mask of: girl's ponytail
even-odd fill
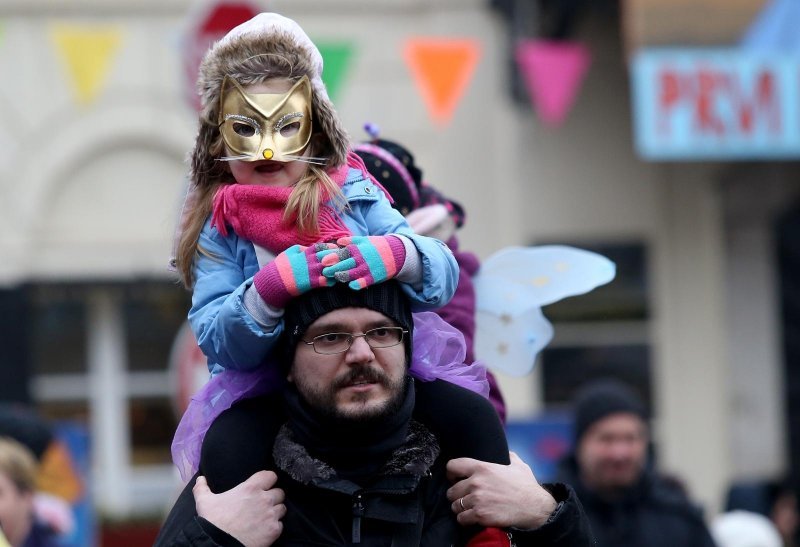
[[[284,216],[286,222],[296,222],[300,234],[313,236],[320,232],[319,221],[321,208],[328,202],[332,203],[337,215],[344,210],[346,203],[340,187],[332,180],[322,167],[310,164],[306,175],[297,182],[288,200]]]

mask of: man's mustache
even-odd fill
[[[351,368],[345,375],[335,381],[333,385],[334,390],[346,387],[353,384],[357,380],[373,383],[379,383],[383,385],[388,385],[389,379],[383,372],[368,365]]]

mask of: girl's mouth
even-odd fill
[[[262,162],[255,166],[255,171],[258,173],[271,174],[280,171],[284,165],[280,162],[274,161],[265,161],[267,162]]]

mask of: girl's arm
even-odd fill
[[[247,310],[247,301],[253,296],[252,277],[258,270],[258,263],[252,244],[233,235],[224,237],[207,223],[200,235],[200,246],[212,256],[200,254],[195,265],[195,283],[189,320],[200,347],[209,360],[210,365],[217,364],[227,369],[252,370],[262,363],[277,341],[282,331],[282,322],[276,320],[274,325],[269,325],[263,316],[259,321]]]
[[[370,182],[362,180],[348,185],[344,188],[350,206],[349,217],[343,220],[355,235],[399,235],[403,239],[406,249],[406,263],[397,276],[416,311],[437,308],[449,302],[455,291],[458,281],[459,269],[451,250],[442,242],[436,239],[415,234],[400,212],[392,208],[384,193]]]

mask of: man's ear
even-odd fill
[[[293,377],[291,371],[287,374],[287,376],[286,378],[289,383],[294,383]]]

